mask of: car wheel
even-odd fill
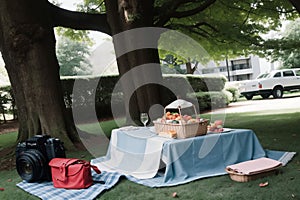
[[[264,99],[265,99],[269,98],[270,94],[263,94],[260,96]]]
[[[246,94],[245,97],[247,100],[251,100],[253,97],[254,96],[250,94]]]
[[[283,95],[283,89],[280,87],[275,87],[273,90],[273,97],[276,98],[281,98]]]

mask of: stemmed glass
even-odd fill
[[[147,113],[142,113],[140,115],[140,119],[141,121],[144,125],[145,128],[148,121],[149,120],[148,115]]]

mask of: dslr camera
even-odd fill
[[[57,138],[52,138],[46,135],[37,135],[31,138],[30,138],[24,142],[18,144],[16,148],[16,165],[17,171],[21,178],[28,182],[47,181],[51,181],[52,177],[51,174],[51,170],[49,166],[49,163],[52,158],[64,158],[66,157],[65,153],[65,149],[62,142]]]

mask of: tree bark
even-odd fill
[[[300,1],[298,0],[289,0],[294,7],[295,7],[299,14],[300,14]]]
[[[185,73],[190,74],[194,74],[194,73],[197,68],[198,64],[197,60],[194,66],[193,68],[192,65],[190,58],[188,58],[188,60],[186,64],[186,68],[187,72]]]
[[[153,63],[151,66],[151,70],[144,70],[137,75],[133,75],[131,80],[127,79],[123,80],[122,85],[125,98],[125,102],[130,102],[129,105],[125,105],[127,118],[127,123],[131,123],[131,118],[135,123],[139,122],[139,112],[148,112],[151,106],[155,104],[161,104],[160,86],[156,84],[149,84],[139,87],[139,80],[145,80],[149,77],[155,77],[157,82],[162,82],[162,75],[159,63],[159,58],[157,49],[146,49],[137,49],[122,55],[117,55],[118,69],[121,77],[127,73],[127,72],[132,71],[136,68],[144,64]],[[107,13],[107,20],[111,29],[113,37],[114,46],[117,52],[119,48],[125,48],[126,45],[131,45],[133,41],[129,38],[125,36],[118,40],[115,36],[121,32],[137,28],[153,26],[153,1],[146,1],[142,2],[137,0],[106,0],[105,2]],[[132,90],[136,90],[131,96]],[[154,118],[158,116],[151,116]],[[155,41],[157,42],[159,38]]]
[[[108,19],[107,18],[106,14],[94,14],[71,11],[64,9],[58,7],[50,3],[48,3],[49,18],[52,26],[55,27],[59,26],[66,27],[79,30],[90,30],[99,31],[106,34],[111,35],[111,31],[106,19]]]
[[[73,143],[77,144],[81,144],[74,125],[67,117],[61,89],[59,74],[59,67],[55,52],[55,41],[54,32],[48,20],[47,0],[29,0],[25,1],[9,0],[2,0],[0,3],[0,11],[1,15],[0,22],[0,47],[6,66],[13,90],[14,95],[18,109],[19,129],[18,141],[23,141],[32,136],[38,134],[47,134],[53,137],[57,137],[64,141],[66,147],[69,149],[74,147]]]

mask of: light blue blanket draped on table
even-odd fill
[[[171,186],[186,183],[197,179],[221,175],[226,174],[225,167],[229,165],[249,160],[251,160],[263,157],[268,157],[267,153],[274,155],[276,154],[275,159],[278,159],[286,153],[284,152],[278,152],[278,155],[272,151],[265,152],[258,139],[252,130],[244,129],[233,129],[227,132],[219,134],[210,134],[203,136],[184,139],[171,139],[164,141],[161,153],[161,159],[165,165],[165,170],[159,172],[153,177],[146,179],[142,179],[130,174],[125,174],[128,179],[137,183],[152,187],[156,187]],[[140,131],[135,130],[134,136],[131,131],[120,131],[116,130],[114,137],[120,137],[122,140],[118,140],[121,146],[133,147],[132,148],[136,152],[144,152],[145,146],[135,143],[136,139],[139,135],[144,142],[150,138],[159,138],[161,137],[153,134],[150,129],[140,129]],[[108,152],[108,156],[99,158],[92,160],[93,164],[101,163],[105,160],[110,159],[111,152]],[[288,153],[290,160],[293,156],[294,152]],[[136,167],[136,163],[128,161],[127,164],[130,163]],[[157,156],[153,162],[157,164]],[[151,135],[151,137],[145,137],[144,134],[148,136]],[[121,158],[126,160],[126,156]],[[116,166],[111,166],[112,170]]]
[[[231,132],[223,133],[219,135],[215,134],[208,135],[204,137],[192,138],[181,140],[169,141],[164,144],[162,158],[166,165],[166,169],[164,177],[164,183],[170,185],[186,182],[203,177],[213,176],[225,174],[225,170],[226,166],[231,164],[266,156],[265,152],[254,133],[250,130],[232,130]],[[200,148],[205,145],[210,149]]]

